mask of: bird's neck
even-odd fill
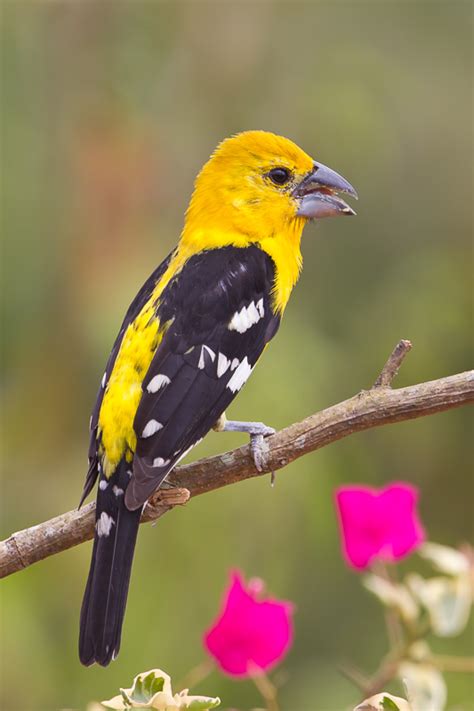
[[[293,289],[299,277],[303,264],[303,260],[300,247],[302,230],[302,226],[299,230],[286,231],[284,235],[273,236],[265,238],[259,241],[259,245],[271,258],[275,265],[275,280],[273,290],[273,300],[274,310],[281,315],[285,309]]]

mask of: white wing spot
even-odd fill
[[[261,318],[263,318],[265,312],[264,307],[264,301],[262,297],[258,302],[257,301],[256,307]]]
[[[129,477],[132,477],[133,473],[133,470],[127,470],[127,473]]]
[[[107,373],[105,372],[102,378],[101,384],[102,388],[106,388],[105,387],[107,380]]]
[[[153,460],[153,467],[163,467],[167,466],[170,462],[169,458],[166,460],[160,457],[158,457]]]
[[[231,366],[231,370],[233,371],[238,367],[240,362],[238,358],[234,358],[232,361]]]
[[[99,482],[99,489],[103,491],[108,488],[108,482],[104,479]]]
[[[96,529],[99,537],[105,536],[106,538],[110,533],[112,527],[115,523],[114,519],[105,512],[103,512],[99,518],[96,523]]]
[[[210,357],[212,362],[215,360],[216,355],[214,351],[209,347],[206,345],[202,345],[201,349],[200,360],[199,358],[198,368],[200,369],[204,369],[205,365],[205,351],[206,353],[206,350]]]
[[[118,497],[124,494],[124,490],[121,488],[115,485],[114,485],[112,490],[116,497]]]
[[[261,317],[254,302],[252,301],[250,305],[247,308],[247,315],[248,319],[251,324],[252,325],[258,322],[259,321]]]
[[[228,330],[236,330],[242,333],[245,329],[242,323],[242,315],[245,308],[239,312],[235,312],[231,320],[228,325]]]
[[[231,361],[223,353],[219,352],[218,354],[217,371],[217,376],[220,377],[227,371],[231,364]]]
[[[252,368],[249,363],[247,357],[245,357],[237,368],[227,384],[227,387],[234,393],[240,390],[252,372]]]
[[[228,330],[235,330],[240,333],[243,333],[257,323],[263,317],[263,300],[259,300],[258,305],[261,301],[261,309],[253,301],[246,307],[244,306],[239,312],[235,312],[228,325]]]
[[[164,426],[155,419],[151,419],[146,425],[142,433],[142,438],[147,438],[151,436],[161,429]]]
[[[158,374],[152,378],[152,379],[148,384],[146,389],[150,393],[155,393],[161,388],[167,386],[171,382],[169,377],[163,374]]]

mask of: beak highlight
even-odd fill
[[[342,192],[350,195],[358,200],[357,192],[348,181],[335,171],[322,164],[315,162],[313,171],[307,175],[297,187],[293,193],[296,198],[300,200],[297,215],[306,218],[320,218],[341,215],[356,215],[355,211],[336,193]]]

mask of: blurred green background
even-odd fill
[[[344,174],[359,189],[358,218],[323,221],[306,229],[303,241],[305,268],[279,335],[230,413],[235,418],[259,419],[279,428],[370,386],[395,343],[403,336],[415,344],[396,383],[400,386],[466,370],[471,361],[472,99],[472,5],[468,2],[89,2],[4,2],[2,6],[3,321],[4,371],[3,536],[77,506],[85,474],[89,415],[110,348],[124,312],[139,286],[177,241],[195,174],[219,140],[237,131],[259,127],[289,136],[316,158]],[[267,477],[204,496],[140,531],[120,658],[107,669],[80,667],[76,652],[79,609],[89,563],[90,543],[56,556],[6,580],[2,584],[3,701],[5,711],[84,709],[89,700],[108,698],[139,672],[159,665],[177,681],[202,659],[201,634],[216,614],[230,566],[265,579],[272,593],[297,604],[295,643],[285,663],[281,702],[284,711],[338,711],[359,700],[357,691],[338,674],[337,665],[349,659],[370,672],[387,649],[381,610],[342,561],[332,500],[334,487],[349,482],[385,483],[401,477],[420,486],[422,518],[432,540],[455,545],[472,536],[472,489],[468,411],[460,410],[357,435],[304,458],[279,474],[273,490]],[[196,690],[222,696],[225,705],[248,709],[258,698],[251,683],[230,681],[216,673]],[[448,674],[450,709],[474,709],[471,679]],[[240,436],[211,434],[193,455],[199,457],[244,443]],[[433,646],[441,653],[469,654],[469,633]]]

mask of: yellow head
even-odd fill
[[[284,237],[289,231],[301,233],[306,220],[331,214],[353,214],[352,209],[333,193],[337,190],[355,195],[355,191],[341,176],[316,162],[293,142],[286,138],[264,131],[248,131],[224,140],[216,149],[197,177],[194,191],[187,214],[185,231],[196,229],[233,233],[257,242],[268,237]],[[307,195],[312,195],[313,210],[308,208],[308,201],[302,206]]]
[[[264,131],[247,131],[224,140],[216,149],[197,177],[194,192],[188,209],[180,246],[181,250],[188,253],[227,245],[244,246],[255,242],[272,257],[277,267],[277,308],[283,309],[301,268],[300,238],[304,225],[309,219],[341,214],[354,214],[353,210],[335,193],[344,191],[356,197],[355,191],[345,179],[324,165],[317,163],[293,142],[283,137]]]

